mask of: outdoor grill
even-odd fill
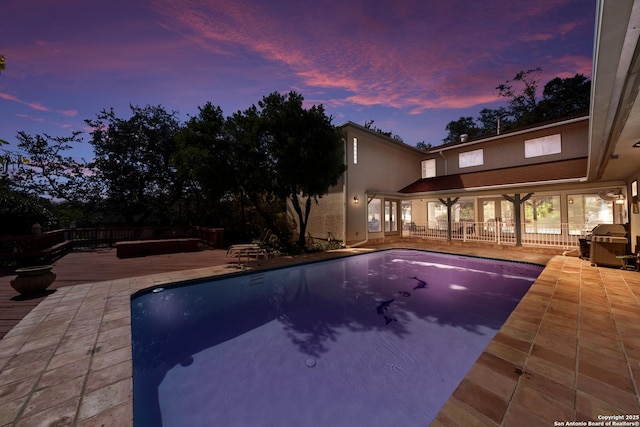
[[[620,266],[622,261],[616,256],[624,256],[626,253],[626,249],[628,241],[627,237],[627,231],[624,225],[620,224],[600,224],[593,228],[590,234],[586,236],[586,240],[590,243],[589,257],[592,265]]]

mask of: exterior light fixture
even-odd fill
[[[354,205],[355,204],[359,204],[359,199],[357,195],[356,194],[353,198]]]
[[[632,147],[636,148],[640,148],[640,141],[637,142],[632,145]]]
[[[574,199],[570,197],[568,200],[569,205],[570,204],[574,204]]]

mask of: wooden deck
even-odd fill
[[[47,296],[51,294],[61,287],[84,283],[103,281],[132,277],[137,277],[151,274],[194,269],[237,262],[237,258],[229,257],[226,250],[205,250],[197,252],[168,254],[137,258],[125,259],[117,259],[116,250],[112,248],[70,253],[53,263],[54,267],[52,271],[57,275],[56,281],[49,287],[46,293],[28,298],[21,296],[11,287],[10,282],[15,276],[13,269],[6,269],[0,270],[0,339],[37,305]]]

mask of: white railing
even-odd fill
[[[561,224],[547,225],[537,224],[539,225],[524,224],[522,228],[521,241],[523,245],[534,246],[546,246],[567,248],[579,246],[579,239],[584,237],[592,227],[585,224],[580,225],[563,223]],[[459,241],[470,241],[512,245],[516,245],[515,226],[512,222],[465,222],[453,222],[451,229],[451,239]],[[403,231],[403,236],[430,239],[448,239],[447,223],[443,221],[431,221],[426,223],[415,223],[405,224]]]

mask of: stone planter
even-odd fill
[[[21,294],[33,294],[43,292],[56,279],[56,275],[50,270],[54,267],[50,265],[44,265],[42,266],[38,266],[21,268],[16,270],[17,277],[11,281],[11,286]]]

